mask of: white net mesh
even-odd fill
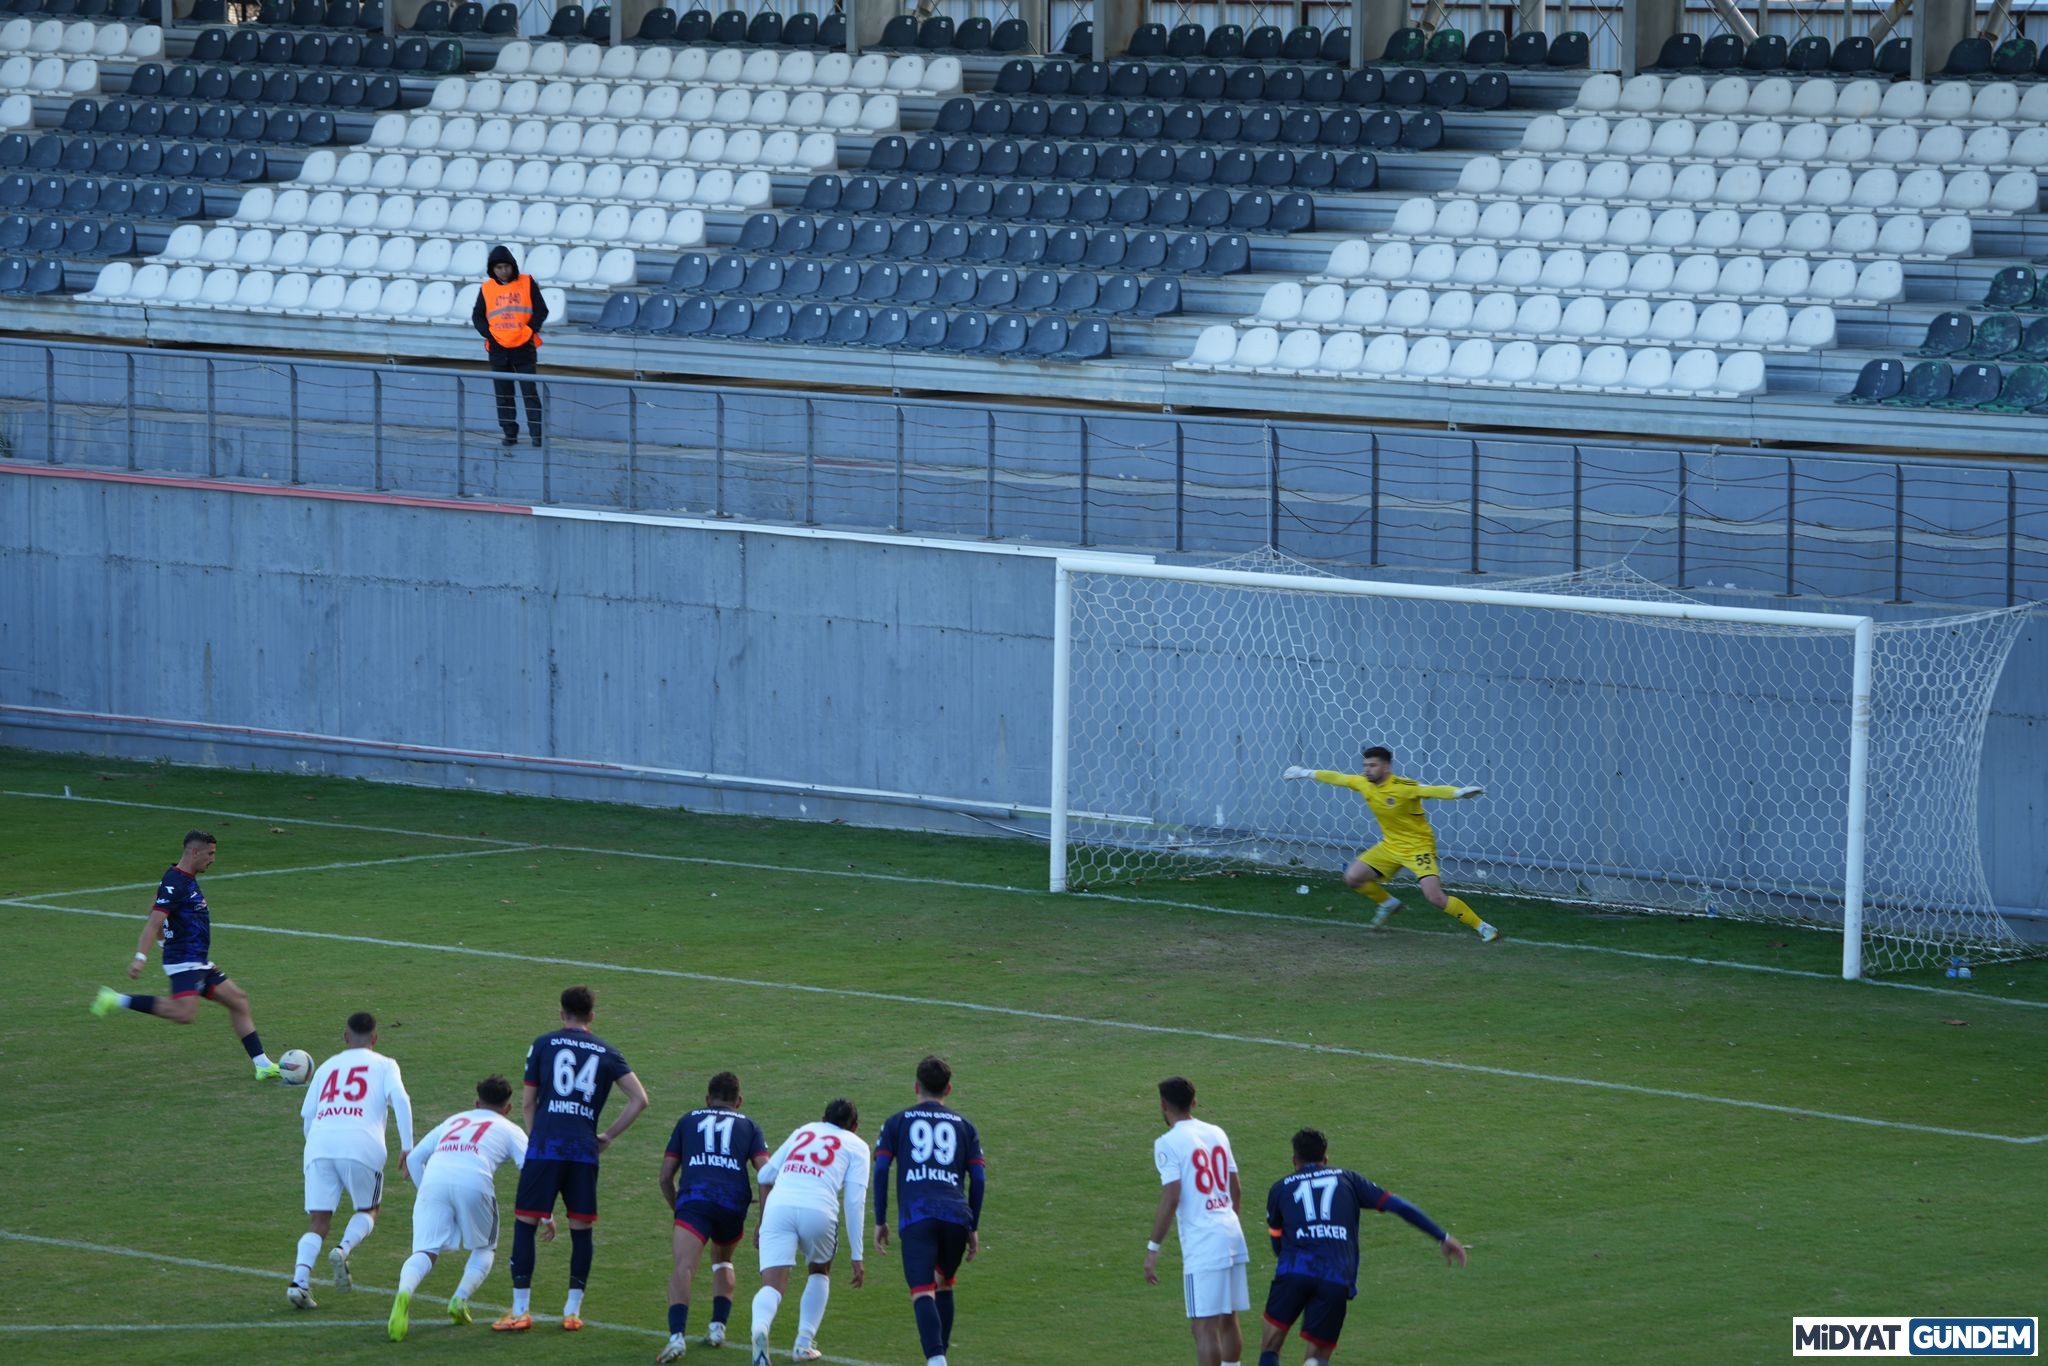
[[[1600,603],[1693,600],[1617,566],[1487,587],[1586,599],[1586,610],[1347,595],[1313,567],[1266,550],[1211,567],[1299,578],[1299,588],[1248,588],[1076,568],[1072,578],[1067,877],[1075,887],[1213,869],[1334,870],[1379,835],[1354,792],[1280,777],[1287,764],[1357,771],[1363,745],[1387,744],[1398,772],[1424,783],[1485,785],[1485,798],[1430,804],[1447,886],[1622,908],[1840,926],[1843,912],[1854,635],[1848,631],[1614,615]],[[1977,770],[1990,698],[2024,617],[2023,609],[1884,625],[1876,629],[1867,814],[1865,971],[2026,951],[1989,898],[1976,841]]]

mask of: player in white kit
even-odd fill
[[[512,1084],[495,1074],[477,1083],[477,1107],[450,1117],[422,1138],[407,1161],[408,1174],[419,1188],[413,1207],[413,1252],[404,1264],[387,1328],[392,1341],[403,1341],[408,1330],[410,1298],[442,1252],[465,1248],[471,1253],[455,1295],[448,1302],[448,1315],[458,1326],[473,1322],[467,1303],[493,1267],[500,1221],[493,1174],[505,1161],[522,1167],[528,1147],[526,1134],[509,1119]],[[551,1241],[555,1233],[552,1217],[541,1221],[541,1239]]]
[[[1173,1077],[1159,1083],[1160,1107],[1169,1131],[1154,1142],[1154,1157],[1162,1188],[1143,1268],[1147,1284],[1158,1284],[1157,1259],[1169,1225],[1177,1222],[1182,1255],[1185,1305],[1196,1345],[1198,1366],[1239,1366],[1244,1344],[1236,1314],[1250,1309],[1247,1275],[1249,1255],[1238,1212],[1242,1200],[1239,1173],[1227,1136],[1221,1128],[1192,1117],[1196,1090],[1186,1078]]]
[[[769,1332],[800,1253],[810,1273],[801,1299],[798,1330],[792,1360],[803,1362],[822,1358],[814,1342],[829,1296],[831,1266],[837,1249],[839,1221],[843,1210],[852,1261],[851,1286],[858,1288],[864,1283],[865,1212],[871,1162],[869,1146],[857,1136],[858,1112],[852,1101],[837,1098],[825,1108],[823,1121],[797,1129],[770,1157],[757,1176],[762,1210],[757,1236],[763,1284],[752,1303],[751,1366],[769,1366]]]
[[[305,1203],[309,1231],[300,1238],[288,1301],[302,1310],[316,1307],[309,1288],[312,1269],[344,1192],[355,1210],[330,1259],[336,1289],[350,1288],[349,1253],[372,1232],[381,1197],[387,1153],[385,1134],[387,1115],[395,1113],[403,1160],[413,1147],[413,1116],[397,1062],[373,1050],[378,1038],[375,1018],[366,1011],[349,1016],[344,1030],[344,1050],[322,1063],[309,1080],[303,1106]]]

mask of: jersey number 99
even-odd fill
[[[935,1124],[919,1118],[909,1126],[910,1157],[913,1164],[922,1165],[936,1158],[940,1166],[951,1167],[958,1156],[958,1134],[955,1125],[943,1122]]]

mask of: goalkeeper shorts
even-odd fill
[[[1404,867],[1410,869],[1418,880],[1423,877],[1440,876],[1436,851],[1433,845],[1420,848],[1399,847],[1384,841],[1356,855],[1358,859],[1378,871],[1383,879],[1391,879]]]

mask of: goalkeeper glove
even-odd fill
[[[1485,789],[1481,786],[1465,786],[1457,789],[1455,796],[1460,799],[1484,795]]]
[[[1298,780],[1312,778],[1315,770],[1299,766],[1288,766],[1283,773],[1283,780]]]

